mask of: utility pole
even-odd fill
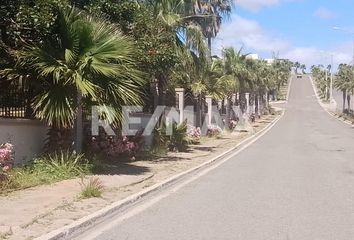
[[[325,76],[326,90],[326,95],[325,98],[327,102],[328,100],[328,83],[327,85],[328,79],[328,70],[325,66]]]
[[[331,70],[330,75],[330,102],[334,101],[333,100],[333,65],[334,63],[333,58],[333,54],[331,54],[331,67],[330,72]]]

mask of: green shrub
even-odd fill
[[[168,136],[169,140],[169,144],[168,146],[170,151],[184,151],[187,149],[188,145],[188,143],[187,126],[186,122],[184,122],[181,124],[173,123],[172,126],[172,135]]]
[[[7,177],[6,181],[2,181],[0,185],[0,190],[3,192],[23,189],[43,184],[47,184],[62,180],[73,178],[79,176],[90,173],[92,167],[84,157],[83,155],[73,153],[69,151],[64,151],[43,156],[34,160],[31,165],[21,168],[15,168],[11,171],[7,173]]]
[[[155,154],[159,154],[164,155],[168,152],[168,142],[166,134],[163,133],[161,128],[156,127],[153,132],[153,136],[151,152]]]
[[[49,183],[48,179],[47,179],[42,176],[38,176],[38,175],[31,172],[29,168],[25,167],[27,168],[15,168],[11,171],[8,173],[6,181],[3,181],[0,186],[0,190],[3,192],[14,190],[24,189],[42,184]]]
[[[91,166],[85,158],[83,154],[76,154],[72,152],[68,151],[62,151],[55,153],[49,154],[40,158],[35,159],[33,162],[32,169],[33,173],[37,173],[39,175],[50,175],[54,179],[66,179],[78,176],[89,173],[89,171]]]
[[[93,178],[90,178],[86,184],[83,177],[82,179],[81,177],[81,184],[80,182],[81,188],[81,197],[84,198],[101,197],[102,193],[104,189],[104,186],[101,180],[97,177]]]
[[[160,128],[156,128],[154,131],[154,137],[153,144],[155,148],[166,148],[170,151],[184,151],[187,149],[189,141],[188,139],[187,130],[187,124],[188,123],[184,122],[182,124],[178,124],[174,122],[171,127],[172,127],[172,134],[167,136],[166,131],[167,127],[164,123]]]

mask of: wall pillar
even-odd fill
[[[176,96],[176,107],[178,111],[179,109],[179,123],[182,123],[184,120],[184,92],[185,92],[184,88],[175,88]]]
[[[250,114],[250,103],[249,105],[250,97],[250,93],[245,93],[246,103],[246,113],[249,114]]]
[[[232,111],[231,107],[231,103],[232,99],[230,99],[227,97],[225,98],[226,106],[226,115],[225,124],[228,126],[229,125]]]
[[[207,105],[208,110],[207,115],[208,122],[208,126],[211,125],[212,119],[212,97],[210,96],[206,96],[205,98]]]

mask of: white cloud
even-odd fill
[[[313,15],[316,17],[323,19],[332,19],[336,17],[336,13],[324,7],[321,7],[319,8],[315,11]]]
[[[353,47],[353,42],[349,41],[351,42],[347,42],[337,45],[333,50],[335,54],[336,61],[339,63],[353,63],[353,55],[354,55],[353,51],[354,45]]]
[[[280,57],[289,59],[294,62],[297,61],[305,64],[308,68],[312,65],[317,65],[319,64],[328,65],[332,63],[332,56],[333,58],[333,64],[335,67],[341,63],[348,63],[351,61],[352,57],[350,53],[352,50],[348,52],[348,48],[342,49],[338,47],[333,49],[333,51],[324,51],[320,49],[313,47],[295,47],[280,55]]]
[[[290,60],[295,62],[297,61],[307,65],[309,67],[310,65],[317,64],[321,63],[324,64],[326,63],[325,59],[328,55],[328,53],[322,51],[316,48],[308,47],[295,47],[280,55],[281,58],[291,59]]]
[[[344,43],[325,50],[325,51],[316,47],[296,46],[284,38],[280,37],[265,29],[256,21],[244,18],[234,14],[231,21],[223,25],[221,30],[213,44],[213,54],[220,55],[222,48],[231,46],[237,49],[244,47],[244,53],[256,53],[265,58],[271,57],[273,52],[279,52],[279,57],[289,59],[292,61],[298,61],[305,64],[309,67],[313,65],[321,64],[326,65],[331,63],[331,54],[333,54],[334,65],[338,65],[340,63],[347,63],[351,62],[352,58],[353,47],[352,43]]]
[[[221,30],[217,38],[217,48],[232,46],[243,46],[247,49],[256,50],[254,51],[263,52],[283,51],[289,48],[290,44],[285,40],[271,35],[264,31],[260,24],[256,21],[243,18],[237,15],[234,15],[231,22],[224,25]]]
[[[235,0],[236,7],[237,6],[239,6],[245,9],[253,11],[257,11],[262,8],[265,7],[273,6],[289,0]]]

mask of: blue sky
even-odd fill
[[[354,28],[354,0],[324,0],[320,1],[310,0],[237,0],[235,4],[235,9],[230,19],[224,23],[220,32],[215,40],[213,52],[218,54],[223,47],[232,46],[238,48],[244,46],[244,53],[257,53],[263,58],[268,58],[272,57],[272,52],[278,52],[280,57],[302,62],[309,66],[313,64],[330,64],[332,54],[335,64],[351,62],[353,51]],[[348,30],[353,31],[353,34],[340,31],[333,30],[334,25]]]

